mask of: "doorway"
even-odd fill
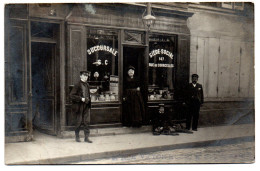
[[[127,70],[129,66],[131,66],[135,67],[135,76],[139,81],[143,80],[144,76],[143,68],[144,64],[144,56],[145,48],[129,47],[124,47],[123,50],[123,74],[124,78],[127,76]],[[123,83],[125,80],[125,79],[123,79]]]
[[[47,43],[31,42],[31,56],[32,62],[31,64],[32,68],[32,92],[33,96],[32,101],[32,106],[33,124],[34,128],[49,134],[56,135],[56,95],[56,84],[55,84],[57,76],[56,73],[58,73],[56,67],[56,44]]]
[[[126,95],[126,79],[128,75],[128,68],[129,66],[133,66],[135,68],[134,77],[139,81],[140,85],[140,91],[143,99],[144,105],[145,103],[146,104],[145,96],[146,92],[146,84],[144,80],[146,80],[145,75],[146,77],[146,71],[144,70],[145,62],[144,64],[145,58],[145,47],[140,47],[126,46],[124,47],[123,48],[123,97],[127,96]],[[123,99],[123,102],[122,117],[124,121],[124,117],[125,118],[124,114],[126,114],[127,106],[126,108],[126,103]],[[145,123],[145,117],[143,117],[143,123]],[[147,115],[145,113],[144,111],[143,116]],[[145,111],[145,105],[143,106]]]

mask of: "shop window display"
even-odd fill
[[[152,35],[150,35],[149,40],[149,74],[148,95],[148,99],[149,101],[158,100],[173,100],[174,98],[175,71],[176,48],[176,37],[174,36]]]
[[[90,90],[91,96],[91,102],[109,102],[118,101],[118,89],[119,85],[118,72],[118,32],[112,30],[98,29],[87,29],[87,67],[90,72],[91,70],[91,75],[89,79]]]

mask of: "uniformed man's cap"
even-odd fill
[[[89,71],[80,71],[80,75],[85,75],[90,76],[91,72]]]
[[[198,77],[196,78],[200,77],[196,74],[192,74],[192,77]]]
[[[129,65],[128,70],[133,69],[131,70],[135,70],[136,69],[132,66],[130,66]]]

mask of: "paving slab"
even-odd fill
[[[224,140],[240,141],[241,138],[244,139],[254,140],[255,132],[255,128],[254,124],[243,124],[241,125],[221,126],[200,128],[192,134],[186,134],[182,133],[178,136],[165,135],[153,136],[152,133],[126,134],[122,135],[112,135],[108,136],[90,137],[93,143],[75,142],[74,138],[70,138],[64,139],[36,132],[35,131],[34,138],[35,140],[30,142],[8,143],[5,144],[5,163],[9,165],[36,164],[65,164],[69,162],[73,162],[91,160],[101,158],[132,154],[136,154],[144,152],[157,151],[178,148],[184,148],[201,145],[224,143]]]

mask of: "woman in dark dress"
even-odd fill
[[[124,88],[125,88],[124,106],[123,125],[127,126],[140,127],[142,124],[144,112],[144,104],[140,90],[140,86],[138,81],[134,76],[134,74],[135,68],[131,66],[129,67],[128,68],[128,76],[127,76]]]

